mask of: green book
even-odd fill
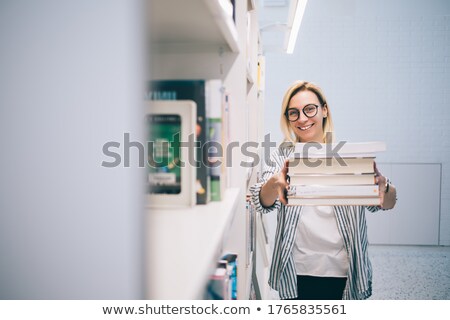
[[[197,204],[207,204],[210,198],[210,180],[208,166],[208,154],[202,151],[202,146],[207,142],[207,133],[206,96],[206,90],[207,80],[153,80],[148,82],[148,89],[146,95],[146,99],[151,100],[193,100],[197,105],[197,112],[196,135],[195,140],[197,143],[196,149],[189,152],[195,152],[195,163],[186,165],[195,165],[197,169],[196,194]]]

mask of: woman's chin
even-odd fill
[[[297,134],[297,139],[298,141],[303,143],[312,142],[317,142],[321,143],[322,139],[322,138],[317,135],[311,133],[311,134],[305,132],[301,132],[301,134],[300,135],[297,131],[296,136]]]

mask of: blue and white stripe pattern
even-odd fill
[[[297,225],[301,217],[302,206],[283,206],[278,199],[271,207],[263,207],[260,202],[259,196],[262,185],[274,174],[280,171],[285,161],[295,149],[291,146],[284,145],[277,148],[271,155],[270,162],[263,164],[263,170],[257,183],[250,188],[253,203],[258,211],[262,213],[267,213],[273,210],[277,209],[277,226],[269,280],[269,284],[273,289],[278,291],[281,299],[291,299],[297,297],[296,272],[292,251],[295,240]],[[371,296],[372,269],[367,250],[368,244],[365,214],[365,208],[372,212],[378,211],[379,207],[349,206],[334,206],[335,213],[339,231],[343,239],[344,245],[347,251],[349,262],[349,269],[347,275],[347,282],[342,299],[366,299]]]

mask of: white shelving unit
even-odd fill
[[[226,13],[218,0],[186,0],[182,1],[176,0],[152,0],[150,4],[149,11],[151,18],[148,22],[150,27],[153,45],[158,45],[161,49],[166,51],[179,50],[186,52],[192,51],[201,52],[218,46],[222,46],[226,49],[237,54],[240,50],[238,32],[232,19]]]
[[[259,142],[257,125],[262,125],[260,114],[263,110],[258,110],[257,66],[259,38],[255,1],[235,0],[235,21],[227,12],[229,6],[218,0],[151,0],[149,8],[147,22],[150,33],[150,51],[148,79],[222,79],[224,85],[231,98],[229,117],[231,131],[229,140],[242,144],[252,139]],[[229,186],[222,201],[197,206],[187,209],[149,209],[146,215],[147,271],[146,297],[152,299],[201,299],[205,291],[207,282],[214,269],[216,262],[224,253],[231,252],[238,254],[238,299],[249,299],[254,261],[247,253],[246,191],[248,186],[249,176],[253,171],[241,166],[239,161],[247,161],[238,150],[234,150],[232,167],[227,177]],[[248,116],[250,112],[257,112],[259,124],[249,120]]]
[[[270,246],[266,237],[267,235],[266,219],[262,215],[258,213],[256,217],[256,251],[255,260],[256,266],[255,271],[257,280],[259,285],[260,295],[262,300],[266,300],[271,299],[269,286],[267,284],[267,280],[269,276],[270,269],[271,255],[271,251]]]
[[[146,286],[150,289],[149,296],[161,299],[190,299],[201,298],[205,290],[206,283],[215,265],[215,257],[219,257],[222,252],[231,228],[240,194],[239,189],[231,188],[226,191],[224,200],[220,202],[212,202],[207,205],[197,206],[183,210],[177,209],[158,209],[147,216],[146,229],[152,231],[148,236],[148,249],[152,254],[148,256],[147,265],[151,266],[151,272]]]

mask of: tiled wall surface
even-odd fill
[[[266,114],[265,129],[276,141],[281,139],[278,121],[281,100],[285,90],[295,79],[304,79],[318,83],[326,94],[333,116],[338,140],[357,141],[384,140],[389,150],[379,156],[379,161],[387,163],[442,163],[439,245],[450,245],[450,22],[450,2],[436,0],[424,2],[403,0],[393,1],[343,1],[341,8],[337,2],[321,0],[308,2],[294,54],[289,56],[266,52]],[[402,199],[402,201],[416,201],[419,199]]]

